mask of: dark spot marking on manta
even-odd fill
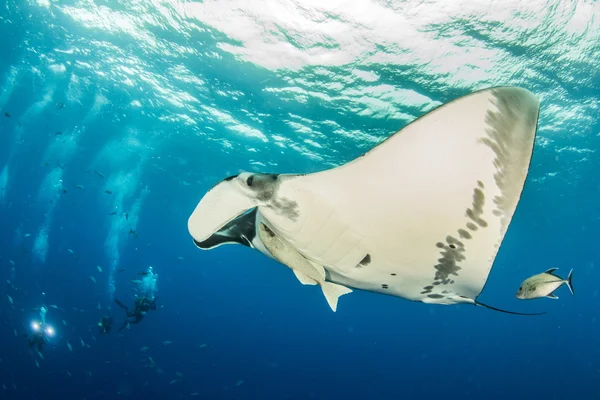
[[[500,210],[494,209],[492,212],[492,214],[499,217],[502,216],[502,212]]]
[[[464,239],[471,239],[472,237],[472,235],[467,231],[461,228],[458,231],[459,236]]]
[[[290,200],[286,198],[279,199],[275,199],[267,206],[272,209],[279,214],[284,216],[288,218],[293,221],[296,221],[300,214],[299,209],[297,202]]]
[[[470,222],[469,221],[466,225],[468,229],[473,230],[471,231],[476,231],[478,228],[474,223]]]
[[[477,182],[479,187],[479,188],[484,189],[484,185],[483,182],[478,180]]]
[[[469,208],[465,211],[468,218],[481,227],[488,227],[487,221],[482,218],[483,212],[483,207],[485,203],[485,195],[480,188],[476,187],[474,190],[472,208]]]
[[[446,240],[449,245],[451,246],[454,244],[458,245],[460,247],[464,247],[464,244],[460,241],[451,236],[447,236]]]
[[[444,298],[444,296],[440,294],[430,294],[426,296],[433,299],[440,299]]]
[[[534,142],[524,143],[521,133],[522,129],[516,129],[517,127],[535,131],[539,113],[538,106],[533,102],[527,101],[517,90],[510,88],[498,88],[492,91],[493,97],[492,102],[496,107],[488,110],[485,120],[487,137],[479,140],[495,153],[494,165],[496,169],[494,180],[499,189],[501,194],[495,197],[493,201],[504,215],[513,210],[519,200],[519,196],[522,186],[513,184],[510,179],[514,172],[518,171],[529,166],[518,163],[525,160],[522,153],[532,151]],[[516,153],[509,150],[517,146],[520,150]],[[508,221],[504,220],[501,222],[505,227]]]
[[[256,199],[269,204],[265,205],[280,215],[282,215],[294,221],[299,217],[299,208],[297,202],[283,197],[278,197],[277,194],[281,181],[278,174],[256,174],[252,174],[246,181],[247,187],[255,193]]]
[[[398,274],[395,273],[391,273],[391,276],[395,276]]]
[[[437,285],[436,286],[442,283],[438,281],[439,282],[433,282],[433,285]]]
[[[444,248],[446,246],[441,242],[437,242],[436,245],[436,247],[440,248]]]
[[[438,259],[438,263],[434,267],[436,271],[434,279],[434,283],[439,282],[444,285],[448,284],[450,282],[449,277],[450,275],[459,276],[458,272],[462,268],[457,264],[466,259],[464,254],[465,250],[464,245],[461,241],[449,235],[446,239],[448,246],[444,246],[441,252],[441,258]]]
[[[224,181],[230,181],[236,178],[239,175],[233,175],[228,177],[224,179],[222,180]]]
[[[384,289],[388,289],[389,288],[387,284],[382,284],[382,288]]]
[[[362,260],[357,267],[364,266],[366,266],[370,264],[371,262],[371,258],[370,254],[367,254]]]
[[[423,294],[427,294],[432,292],[432,289],[435,287],[432,285],[428,286],[427,286],[423,288],[424,290],[420,293]]]
[[[256,198],[261,201],[267,201],[275,199],[277,191],[279,185],[278,174],[260,174],[256,173],[247,178],[247,183],[252,190],[256,193]]]

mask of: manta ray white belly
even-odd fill
[[[479,91],[446,104],[413,122],[362,156],[342,166],[314,174],[288,175],[241,174],[217,184],[201,201],[187,223],[195,240],[204,240],[221,227],[230,215],[255,206],[277,236],[311,262],[324,267],[327,280],[352,287],[401,297],[411,300],[441,304],[474,303],[485,285],[495,258],[516,208],[527,176],[536,131],[539,103],[530,92],[517,88],[496,88]]]

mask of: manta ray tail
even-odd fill
[[[340,296],[347,294],[352,292],[352,290],[342,285],[337,284],[329,282],[324,282],[321,286],[324,295],[329,305],[334,312],[336,312],[338,300]]]
[[[478,301],[475,301],[475,305],[487,308],[496,311],[504,313],[516,315],[531,316],[541,315],[546,314],[546,312],[536,313],[523,313],[505,310],[501,309],[491,306],[485,304]]]

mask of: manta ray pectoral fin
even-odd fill
[[[297,271],[298,270],[293,270],[294,274],[303,285],[316,285],[318,282],[313,279],[312,279],[301,272]]]
[[[383,291],[409,300],[440,304],[466,303],[460,296],[473,300],[482,292],[520,199],[528,173],[535,140],[540,102],[532,93],[522,88],[500,87],[475,92],[444,104],[412,122],[358,158],[328,170],[282,179],[277,189],[276,200],[283,204],[285,200],[295,203],[298,219],[290,218],[281,208],[260,206],[259,210],[271,223],[275,231],[308,259],[315,260],[326,268],[331,281],[370,291]]]
[[[321,286],[323,293],[328,303],[332,310],[332,311],[336,312],[337,308],[338,298],[353,291],[345,286],[329,282],[322,282]]]

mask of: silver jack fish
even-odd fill
[[[525,280],[521,285],[516,294],[517,299],[533,299],[545,297],[555,299],[559,299],[553,292],[559,288],[562,284],[566,284],[573,295],[574,291],[572,284],[572,268],[569,273],[567,279],[564,279],[554,273],[558,268],[553,268],[541,273],[533,276]]]

